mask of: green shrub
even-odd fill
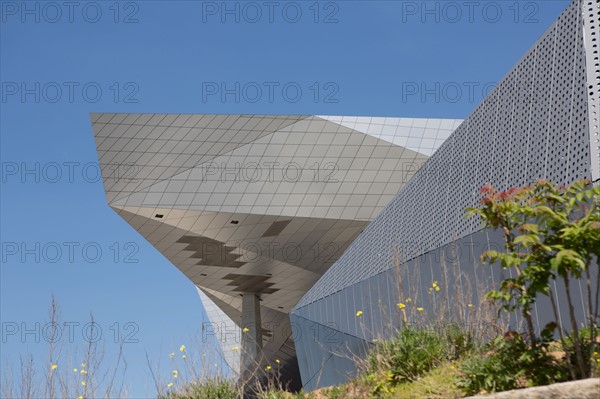
[[[239,390],[233,381],[224,379],[209,379],[200,383],[194,383],[186,385],[182,390],[169,391],[166,395],[162,396],[163,399],[237,399],[240,397]]]
[[[568,370],[563,363],[553,357],[548,350],[550,340],[536,340],[534,348],[519,334],[515,333],[505,337],[498,337],[489,344],[486,353],[472,357],[464,361],[460,368],[463,374],[458,385],[468,394],[474,394],[484,391],[489,392],[509,390],[520,387],[545,385],[568,380]]]
[[[367,372],[361,379],[363,383],[369,387],[371,396],[379,397],[391,394],[399,384],[414,382],[445,362],[451,362],[461,358],[477,349],[479,345],[473,334],[458,324],[452,324],[433,328],[426,328],[414,326],[404,326],[392,340],[384,342],[371,352],[367,358]]]
[[[369,372],[376,374],[382,371],[389,371],[391,380],[396,383],[415,381],[421,376],[440,364],[447,358],[447,348],[445,337],[435,331],[407,327],[402,329],[394,339],[383,343],[368,356]]]
[[[577,181],[568,186],[562,185],[557,186],[546,180],[538,180],[533,184],[525,187],[499,191],[487,183],[479,192],[483,195],[480,208],[469,208],[469,216],[479,216],[487,227],[501,230],[504,238],[505,251],[489,250],[482,254],[482,259],[494,264],[499,264],[502,269],[511,271],[510,276],[500,282],[498,289],[488,292],[487,297],[499,301],[507,312],[520,312],[526,324],[531,351],[520,351],[524,363],[534,365],[540,361],[544,362],[544,348],[536,348],[538,341],[546,341],[549,337],[544,334],[557,328],[562,341],[563,337],[562,319],[555,320],[537,335],[533,320],[533,308],[539,297],[547,295],[554,313],[558,314],[559,305],[550,285],[552,281],[564,283],[566,305],[569,315],[568,321],[573,335],[572,347],[565,351],[570,355],[567,364],[572,379],[588,378],[593,370],[590,366],[591,343],[587,349],[579,336],[578,316],[575,312],[577,297],[570,288],[573,283],[585,284],[586,307],[585,318],[593,321],[599,316],[593,298],[598,296],[600,287],[593,287],[592,275],[600,255],[600,185],[595,186],[588,180]],[[534,379],[545,380],[534,375]],[[594,335],[590,342],[596,342]]]
[[[461,364],[460,371],[464,374],[460,377],[457,385],[468,395],[472,395],[481,393],[501,391],[513,389],[517,387],[517,377],[510,368],[503,364],[499,357],[495,356],[487,356],[482,354],[470,357]]]
[[[441,330],[446,342],[446,360],[452,361],[460,359],[467,354],[471,353],[477,349],[479,345],[473,333],[470,331],[457,324],[450,324]]]
[[[598,335],[598,326],[593,330],[589,327],[585,327],[580,330],[577,338],[582,354],[584,362],[583,374],[576,373],[577,378],[584,378],[587,376],[596,376],[600,374],[600,357],[598,354],[600,351],[600,343],[595,339]],[[575,338],[572,333],[564,337],[563,347],[566,353],[565,360],[567,363],[567,367],[570,366],[576,370],[577,363],[575,345]]]

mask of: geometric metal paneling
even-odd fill
[[[416,149],[428,152],[440,145],[460,121],[423,120],[394,118],[356,118],[369,121],[357,127],[366,130],[381,129],[381,135],[369,134],[317,117],[289,118],[280,116],[279,128],[268,133],[236,130],[238,115],[230,115],[224,121],[229,128],[218,130],[220,135],[207,137],[203,128],[186,128],[180,135],[166,139],[145,126],[135,134],[133,144],[113,135],[131,131],[131,127],[111,128],[116,116],[95,128],[98,149],[109,203],[119,206],[137,206],[238,213],[265,214],[294,217],[316,217],[371,220],[375,207],[380,208],[392,199],[407,177],[411,176],[429,156]],[[170,118],[172,125],[161,128],[180,132],[181,127],[174,125],[185,118]],[[119,143],[123,143],[128,151],[113,149]],[[393,141],[405,141],[411,148],[398,145]],[[255,119],[275,120],[276,117],[262,116]],[[115,170],[122,172],[115,179]],[[425,133],[432,138],[419,137]],[[206,143],[204,139],[217,141]]]
[[[499,239],[482,228],[477,218],[464,219],[464,209],[477,203],[481,185],[489,183],[501,189],[525,185],[539,178],[567,184],[582,178],[600,179],[600,73],[597,38],[600,33],[600,0],[574,0],[537,42],[465,121],[455,120],[341,116],[280,115],[129,114],[99,113],[91,117],[108,205],[195,283],[210,320],[231,336],[239,333],[243,292],[254,292],[260,296],[264,352],[268,360],[280,359],[283,379],[296,383],[301,372],[307,389],[341,381],[353,366],[334,353],[349,348],[360,350],[385,323],[375,310],[395,308],[392,270],[398,262],[425,269],[434,280],[439,273],[438,255],[455,244]],[[238,341],[221,337],[219,341],[226,361],[235,372],[239,369]],[[459,261],[459,268],[478,274],[473,262],[479,251],[469,249],[469,257]],[[357,309],[365,309],[366,331],[351,314]],[[290,327],[290,314],[301,330],[295,331]],[[324,330],[315,340],[308,330]],[[536,317],[543,321],[543,312],[536,309]],[[321,375],[325,363],[330,370]]]
[[[455,129],[462,121],[449,119],[424,119],[402,118],[364,117],[338,116],[319,116],[319,118],[334,122],[351,129],[360,131],[366,134],[418,152],[430,157],[448,137],[449,133]]]
[[[401,254],[403,259],[410,259],[482,229],[478,219],[464,219],[464,210],[478,202],[480,186],[489,183],[502,190],[515,186],[522,186],[540,178],[567,184],[579,179],[592,177],[592,150],[588,114],[587,59],[597,57],[597,49],[584,46],[584,25],[580,2],[574,0],[538,41],[495,88],[419,170],[360,237],[342,256],[336,264],[302,299],[296,307],[301,307],[392,267],[394,263],[392,250]]]
[[[217,306],[222,313],[212,311],[220,320],[226,316],[236,327],[241,324],[241,293],[249,292],[259,293],[263,330],[263,349],[269,359],[286,359],[289,364],[282,366],[298,383],[294,344],[288,316],[290,310],[410,179],[461,122],[457,120],[279,115],[100,114],[91,117],[108,204],[192,281],[202,292],[201,298],[211,307]],[[232,349],[222,342],[223,351]]]
[[[107,198],[109,202],[122,198],[201,163],[246,144],[305,118],[305,116],[246,116],[170,114],[105,114],[91,114]]]
[[[350,349],[361,351],[385,327],[381,309],[391,312],[395,306],[393,268],[398,262],[425,270],[431,277],[425,284],[440,278],[439,255],[456,244],[499,241],[498,237],[482,228],[477,218],[465,219],[463,210],[478,203],[480,187],[488,182],[500,189],[524,185],[540,178],[567,184],[582,178],[600,179],[600,72],[597,41],[600,33],[600,0],[574,0],[537,42],[465,120],[290,115],[102,114],[91,115],[107,199],[110,206],[196,284],[209,318],[229,334],[239,334],[243,292],[254,292],[260,296],[264,351],[268,360],[281,359],[283,378],[297,384],[300,372],[307,390],[342,381],[354,367],[335,353]],[[238,342],[220,338],[224,358],[234,371],[239,370]],[[479,273],[473,261],[483,249],[472,246],[457,266],[475,275]],[[366,329],[352,315],[356,309],[364,309]],[[534,310],[538,322],[544,321],[544,309]],[[299,330],[290,328],[290,314]],[[314,339],[314,330],[324,330]]]

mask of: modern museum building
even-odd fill
[[[479,287],[498,282],[499,274],[481,264],[480,255],[491,246],[503,244],[500,234],[483,228],[478,218],[465,218],[465,209],[480,202],[480,188],[487,183],[501,190],[523,186],[542,178],[565,185],[584,178],[600,183],[600,73],[598,45],[600,30],[600,0],[575,0],[465,120],[309,115],[156,114],[92,113],[91,118],[108,205],[189,278],[196,286],[225,360],[235,373],[248,372],[254,363],[277,364],[284,381],[307,390],[342,383],[355,373],[353,357],[393,334],[393,327],[409,318],[431,314],[440,309],[463,322],[470,316],[457,303],[479,306],[483,295]],[[553,316],[543,300],[537,303],[533,319],[540,326]],[[431,295],[430,287],[441,285],[445,296]],[[568,315],[567,309],[560,309],[560,318]],[[398,302],[406,303],[407,309],[398,309]],[[408,312],[409,303],[420,311]]]

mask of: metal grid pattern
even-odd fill
[[[418,134],[437,138],[423,143],[426,152],[443,140],[460,121],[427,119],[217,115],[155,115],[93,114],[92,118],[108,202],[115,210],[199,286],[213,288],[225,294],[236,295],[234,286],[226,277],[232,273],[250,276],[270,276],[263,282],[270,287],[263,300],[263,305],[289,310],[390,200],[428,157],[422,154],[394,144],[394,140],[411,140],[411,145],[418,149]],[[263,176],[247,181],[238,165],[271,165]],[[285,168],[289,164],[300,165],[302,174],[295,179],[286,179]],[[115,177],[114,161],[137,172]],[[289,243],[302,253],[299,257],[290,256],[284,250]],[[356,124],[353,129],[327,119]],[[265,254],[265,250],[275,244],[278,250]],[[378,130],[385,140],[372,136]],[[320,164],[320,170],[310,169]]]
[[[91,114],[108,204],[201,289],[212,319],[220,321],[227,317],[233,325],[241,325],[241,290],[260,293],[264,338],[264,351],[273,359],[295,359],[295,353],[288,315],[289,311],[401,188],[461,121],[427,119],[295,116],[214,115]],[[297,175],[287,175],[289,165],[294,165]],[[294,372],[295,361],[289,361],[290,373]],[[225,342],[223,352],[231,351]],[[254,174],[258,165],[261,175]]]
[[[241,329],[228,317],[226,313],[217,306],[199,287],[197,290],[208,318],[212,324],[213,329],[220,347],[224,359],[229,367],[235,374],[239,374],[240,368],[240,356],[239,349],[240,345]]]
[[[374,339],[381,340],[394,336],[397,326],[401,326],[405,316],[417,323],[439,314],[440,300],[446,299],[445,307],[452,315],[461,314],[464,322],[476,324],[487,322],[479,318],[465,317],[464,307],[468,302],[480,307],[482,297],[488,292],[486,288],[503,278],[503,272],[497,268],[482,267],[476,261],[485,250],[499,247],[493,243],[502,242],[501,232],[482,230],[420,256],[401,266],[410,273],[402,278],[396,269],[390,269],[349,286],[310,305],[295,309],[289,316],[298,327],[295,331],[298,357],[304,388],[310,390],[325,386],[339,385],[356,375],[357,371],[352,361],[372,345]],[[555,318],[548,298],[541,296],[533,307],[533,322],[539,329]],[[575,299],[577,318],[585,323],[585,306],[584,301],[585,287],[574,283],[572,294]],[[566,293],[563,284],[553,284],[553,289],[560,305],[566,302]],[[568,325],[569,313],[565,306],[560,306],[558,317],[562,326]],[[445,295],[437,296],[427,292],[434,281],[439,283]],[[400,311],[397,306],[400,301],[406,304],[406,314]],[[511,328],[519,330],[518,321],[513,317]],[[447,268],[443,270],[439,267],[440,259],[445,259]],[[414,314],[417,307],[423,308],[423,313]],[[412,297],[412,302],[403,301],[408,296]],[[359,317],[355,316],[358,310],[364,313]],[[593,271],[592,279],[596,278],[597,271]],[[330,366],[336,363],[336,369]]]
[[[428,119],[371,117],[327,116],[319,116],[320,118],[337,123],[350,129],[357,130],[374,137],[420,153],[430,157],[460,124],[463,120],[453,119]]]
[[[538,178],[545,178],[555,182],[570,183],[578,179],[591,177],[586,58],[583,36],[584,32],[580,1],[574,1],[542,37],[474,111],[443,144],[333,266],[302,299],[296,307],[300,308],[392,267],[396,260],[405,261],[466,236],[481,229],[480,222],[474,218],[465,221],[463,214],[466,208],[475,205],[479,197],[479,188],[488,182],[501,189],[528,184]],[[598,50],[587,48],[588,53]]]
[[[179,173],[260,138],[307,117],[304,116],[205,115],[183,114],[104,114],[91,114],[102,172],[103,180],[109,202],[129,195]]]
[[[94,123],[108,200],[113,206],[136,206],[222,212],[283,215],[293,217],[318,217],[354,220],[369,220],[392,199],[402,185],[428,158],[424,153],[430,153],[450,134],[459,121],[384,118],[354,127],[369,131],[382,130],[380,138],[316,117],[306,117],[292,124],[289,118],[280,117],[278,124],[284,126],[276,132],[235,131],[235,123],[229,128],[212,129],[209,137],[202,128],[185,128],[179,136],[164,136],[164,129],[182,130],[176,126],[162,127],[163,135],[159,136],[141,128],[133,138],[121,137],[135,125],[119,125],[122,115],[108,117],[104,115]],[[423,145],[422,153],[393,143],[406,142],[416,149]],[[115,170],[120,171],[123,176],[115,176]],[[178,116],[172,123],[184,119]],[[278,119],[261,117],[269,121]],[[239,116],[229,116],[233,121]],[[185,133],[186,141],[180,138]],[[235,139],[240,134],[244,139]]]

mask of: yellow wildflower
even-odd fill
[[[437,286],[438,288],[437,281],[435,281],[434,283],[433,281],[432,287],[436,288]]]
[[[440,291],[440,288],[439,287],[435,287],[435,291]]]
[[[408,303],[412,301],[411,298],[407,298],[406,301]]]
[[[242,331],[244,332],[242,333],[248,333],[249,332],[249,328],[245,327],[244,327]]]
[[[182,355],[182,359],[184,359],[184,360],[188,357],[185,355],[186,354]]]
[[[55,364],[51,364],[51,370],[55,370],[57,367],[57,365]]]
[[[167,383],[167,387],[169,388],[173,386],[173,384],[171,381],[168,385]]]
[[[266,368],[267,371],[271,369],[271,367],[269,364]]]
[[[276,359],[276,363],[279,364],[280,364],[280,360],[278,359]]]
[[[358,317],[362,316],[363,312],[363,311],[360,310],[356,312],[356,317]]]
[[[82,381],[81,384],[82,386],[86,386],[86,381]]]
[[[185,345],[181,345],[179,349],[181,352],[184,352],[186,348]]]
[[[377,343],[378,341],[378,339],[373,339],[372,341],[373,343]]]
[[[417,310],[418,311],[420,312],[424,310],[422,307],[418,307]]]
[[[238,346],[234,346],[231,348],[233,351],[237,351],[239,349]]]
[[[178,377],[178,372],[177,370],[173,370],[172,373],[173,377],[176,378]]]
[[[74,373],[77,373],[78,371],[77,367],[76,369],[75,367],[73,370]]]
[[[467,306],[470,308],[474,307],[473,306],[470,302]]]
[[[172,359],[174,355],[174,352],[171,352],[169,355],[170,359]]]
[[[86,370],[81,370],[80,373],[83,374],[88,374]]]
[[[83,396],[81,395],[76,398],[78,399],[83,399]]]
[[[405,304],[403,303],[398,303],[397,306],[399,309],[403,309],[405,308]]]

